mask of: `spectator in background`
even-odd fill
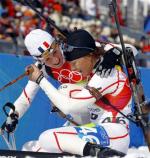
[[[7,11],[9,16],[14,17],[15,15],[15,11],[14,6],[12,0],[1,0],[1,2],[0,2],[2,6],[2,8],[6,11]]]
[[[144,32],[150,35],[150,11],[149,9],[148,14],[144,21]]]
[[[119,22],[121,26],[125,26],[125,21],[123,20],[125,20],[123,16],[122,11],[120,8],[121,8],[121,0],[117,0],[117,14]],[[111,14],[111,10],[110,12],[109,10],[110,18],[112,18],[112,23],[116,22],[115,21],[114,17],[111,16],[112,12]]]
[[[26,6],[22,6],[24,7],[21,7],[21,11],[23,15],[21,18],[20,27],[20,31],[23,37],[23,39],[26,35],[27,34],[32,30],[38,27],[39,23],[40,22],[39,17],[37,17],[36,13],[27,7]]]
[[[80,6],[84,14],[84,19],[86,20],[90,20],[94,18],[96,18],[96,1],[94,0],[81,0],[80,2]]]
[[[150,53],[150,40],[144,36],[141,37],[140,45],[141,51],[144,53]]]
[[[2,13],[7,11],[3,8],[1,1],[0,4],[0,17]]]
[[[9,15],[8,12],[4,12],[4,14],[3,12],[0,20],[0,38],[2,39],[6,39],[4,40],[10,41],[16,39],[16,38],[18,35],[18,33],[16,29],[15,29],[12,21],[10,17],[9,19]]]
[[[110,42],[112,40],[108,37],[110,37],[111,31],[110,27],[104,26],[106,27],[103,27],[102,31],[99,38],[100,41]]]
[[[113,27],[111,30],[110,36],[114,43],[117,43],[118,34],[118,30],[117,29]]]

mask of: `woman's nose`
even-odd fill
[[[53,57],[52,60],[53,65],[54,64],[58,64],[59,60],[59,58],[57,57]]]

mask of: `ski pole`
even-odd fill
[[[122,47],[123,53],[123,62],[125,62],[125,66],[127,71],[129,81],[132,92],[133,99],[135,107],[135,111],[134,113],[137,119],[138,123],[141,127],[149,150],[150,152],[150,131],[149,112],[149,102],[146,101],[143,88],[140,77],[138,69],[136,65],[136,62],[133,53],[134,52],[130,49],[126,49],[124,43],[122,33],[120,27],[119,21],[116,10],[117,8],[117,1],[115,0],[111,0],[111,1],[110,5],[109,5],[115,19],[117,30],[118,28],[118,33]]]
[[[33,10],[34,10],[34,11],[40,18],[45,20],[49,26],[53,26],[60,34],[63,38],[66,38],[67,36],[68,35],[55,24],[54,19],[53,21],[50,17],[46,17],[42,12],[38,11],[34,5],[33,4],[31,0],[13,0],[15,1],[22,4],[23,5],[25,5],[29,7]]]
[[[59,109],[53,104],[53,110],[52,108],[51,112],[56,112],[63,118],[64,118],[71,123],[76,126],[80,126],[80,124],[79,124],[75,121],[70,118]]]
[[[13,148],[10,143],[7,139],[5,135],[4,136],[4,131],[1,127],[0,129],[0,134],[8,147],[9,150],[13,150]]]
[[[20,80],[24,77],[29,75],[33,72],[33,68],[31,67],[29,67],[26,71],[15,79],[11,81],[5,85],[1,88],[0,87],[0,92],[7,88],[8,87],[15,83],[19,80]]]
[[[16,141],[14,133],[15,132],[11,133],[10,137],[11,135],[12,146],[13,150],[16,150]]]

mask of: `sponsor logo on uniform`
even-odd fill
[[[101,109],[97,108],[89,108],[88,106],[88,110],[91,112],[97,112],[95,113],[101,112]]]

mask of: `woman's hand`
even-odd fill
[[[29,66],[25,69],[27,70],[32,67],[33,71],[33,72],[29,74],[29,80],[33,81],[39,84],[39,83],[43,77],[44,77],[42,72],[37,68],[39,67],[37,67],[33,64]],[[39,81],[39,77],[41,76],[41,78]]]
[[[113,48],[109,50],[110,51],[105,52],[104,56],[103,56],[101,61],[98,65],[96,69],[96,73],[102,78],[106,78],[113,73],[113,68],[114,70],[115,65],[120,65],[121,61],[121,57],[122,53],[121,50],[120,50],[116,48]]]

